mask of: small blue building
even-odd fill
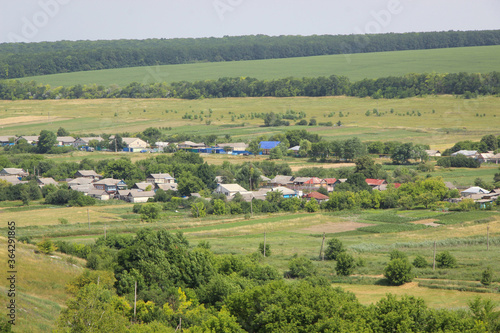
[[[278,146],[281,142],[279,141],[261,141],[259,144],[259,145],[262,150],[262,154],[264,155],[268,155],[270,154],[270,150]]]

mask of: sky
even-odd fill
[[[370,33],[500,29],[500,0],[283,0],[14,0],[0,0],[0,42],[30,42],[72,40],[133,39],[162,38],[212,37],[265,34],[270,35],[357,34]]]

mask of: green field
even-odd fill
[[[500,46],[484,46],[441,49],[383,52],[359,54],[334,55],[278,59],[211,63],[201,63],[128,68],[59,74],[21,78],[23,82],[32,80],[53,86],[69,86],[79,84],[95,84],[108,86],[114,84],[124,86],[132,82],[146,83],[161,82],[194,81],[198,80],[217,79],[223,77],[251,77],[259,79],[274,79],[288,77],[308,77],[329,76],[333,74],[346,76],[353,81],[369,78],[375,78],[391,76],[399,76],[409,73],[446,73],[473,72],[484,73],[500,69]]]
[[[172,127],[165,134],[187,133],[201,135],[215,134],[219,135],[230,134],[235,142],[250,139],[257,136],[278,133],[291,129],[305,129],[324,137],[328,140],[341,139],[357,136],[363,141],[405,141],[414,140],[429,145],[434,149],[445,149],[462,140],[478,140],[486,134],[499,135],[498,124],[500,113],[498,97],[481,97],[471,100],[447,96],[429,96],[404,99],[379,99],[347,97],[257,98],[204,99],[200,100],[154,99],[55,100],[35,101],[0,101],[0,135],[26,135],[39,134],[42,129],[56,131],[60,126],[75,134],[128,132],[132,135],[149,127]],[[266,112],[284,113],[288,110],[305,111],[307,120],[314,118],[319,122],[342,122],[342,127],[312,126],[262,127],[264,121],[259,118],[252,119],[251,114]],[[366,116],[365,111],[377,109],[383,116]],[[198,119],[182,119],[185,114],[198,117]],[[211,125],[206,125],[207,120],[211,121]],[[416,115],[417,110],[422,116]]]

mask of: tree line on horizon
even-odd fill
[[[50,85],[38,84],[34,81],[26,82],[21,82],[17,80],[8,80],[0,81],[0,100],[22,100],[33,99],[37,100],[54,99],[90,99],[113,98],[171,98],[190,99],[240,97],[287,97],[306,96],[310,97],[329,96],[347,96],[381,98],[405,98],[417,96],[446,94],[461,95],[468,99],[483,95],[500,95],[500,72],[484,73],[486,74],[460,72],[447,74],[427,73],[419,74],[415,73],[397,77],[393,76],[375,79],[368,79],[352,82],[345,76],[332,75],[328,77],[305,78],[295,78],[291,77],[272,80],[260,80],[253,78],[224,78],[192,82],[182,81],[169,84],[165,83],[142,84],[137,82],[131,83],[124,87],[114,85],[107,87],[100,85],[77,85],[69,87],[51,87]]]
[[[194,38],[96,41],[67,41],[32,43],[8,43],[0,44],[0,79],[9,79],[50,74],[118,68],[192,63],[199,62],[215,62],[302,57],[324,55],[445,48],[496,45],[500,45],[500,30],[485,30],[483,31],[456,31],[346,35],[278,36],[255,35],[214,38]]]

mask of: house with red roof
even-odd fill
[[[327,201],[329,198],[328,196],[315,191],[314,192],[310,192],[302,197],[308,199],[306,200],[316,199],[317,202],[320,203]]]
[[[335,178],[326,178],[324,179],[323,180],[324,183],[323,183],[326,188],[328,192],[333,192],[335,188],[336,185],[340,183],[340,180],[339,180]]]
[[[387,181],[383,179],[371,179],[367,178],[365,181],[372,189],[377,190],[382,190],[382,185],[386,185],[387,183]]]

